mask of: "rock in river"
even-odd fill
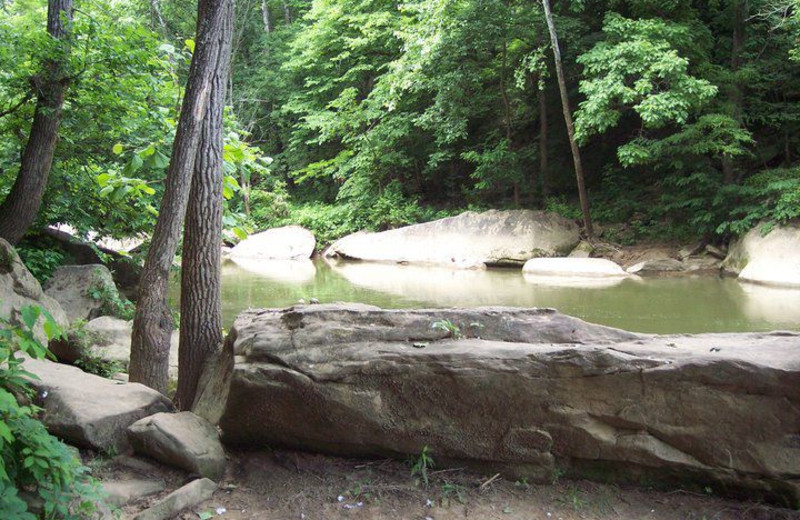
[[[231,258],[235,261],[239,259],[262,260],[297,260],[310,258],[316,245],[315,237],[311,232],[299,226],[293,225],[271,229],[254,234],[250,236],[235,246],[231,252]]]
[[[457,216],[377,233],[361,232],[346,236],[333,244],[326,252],[326,256],[337,256],[359,260],[444,265],[459,268],[482,268],[488,265],[511,265],[520,266],[533,257],[566,256],[579,243],[579,230],[575,223],[556,214],[538,211],[522,210],[500,211],[493,210],[482,213],[466,212]]]
[[[723,269],[739,274],[740,280],[768,285],[800,288],[800,224],[791,224],[783,226],[776,227],[768,233],[763,234],[764,226],[757,226],[731,245],[728,255],[723,263]]]
[[[563,471],[572,476],[691,482],[721,490],[744,489],[797,500],[800,466],[800,335],[791,333],[646,336],[592,324],[546,309],[489,308],[465,310],[385,310],[363,305],[316,305],[277,310],[246,311],[238,317],[228,339],[238,356],[226,411],[221,422],[225,442],[254,446],[272,444],[348,455],[409,457],[427,447],[438,460],[470,464],[546,481]]]

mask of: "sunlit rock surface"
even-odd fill
[[[723,267],[730,272],[738,273],[740,280],[750,282],[779,286],[800,288],[800,225],[793,224],[784,226],[775,227],[767,235],[762,234],[763,226],[757,226],[731,245],[728,255],[723,263]]]
[[[353,304],[300,306],[282,310],[249,311],[240,315],[228,339],[238,356],[227,408],[221,423],[225,442],[249,445],[282,445],[349,455],[409,457],[427,447],[439,460],[459,461],[544,481],[559,474],[614,479],[680,480],[727,490],[742,489],[796,500],[800,464],[800,335],[788,333],[646,336],[595,325],[546,309],[487,308],[467,310],[386,310]]]
[[[461,269],[479,269],[489,265],[522,265],[530,258],[568,255],[579,242],[579,230],[575,223],[556,214],[538,211],[522,210],[499,211],[493,210],[482,213],[468,212],[452,217],[377,233],[361,232],[346,236],[333,244],[325,255],[368,261],[401,262],[441,265]]]
[[[311,232],[300,226],[292,225],[268,230],[251,235],[234,247],[231,252],[231,258],[235,260],[239,259],[260,260],[290,260],[309,259],[313,253],[316,243],[315,237]]]

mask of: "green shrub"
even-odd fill
[[[52,275],[54,270],[64,264],[65,256],[61,251],[54,249],[42,249],[31,247],[21,246],[16,249],[21,259],[30,272],[42,283],[48,280]]]
[[[37,417],[41,410],[30,403],[35,395],[27,380],[36,377],[23,369],[24,359],[16,356],[16,352],[22,352],[36,359],[43,359],[50,353],[34,336],[33,328],[42,316],[44,320],[44,330],[50,338],[63,335],[52,318],[39,307],[30,306],[21,309],[23,327],[16,327],[4,319],[0,331],[0,518],[7,520],[35,520],[38,516],[29,511],[28,505],[20,496],[21,489],[41,499],[44,508],[37,518],[50,519],[79,519],[90,518],[96,510],[100,496],[99,487],[71,449],[49,433]]]
[[[101,303],[101,313],[104,315],[110,315],[125,320],[132,320],[135,312],[135,305],[130,301],[122,297],[115,286],[110,286],[99,282],[87,288],[87,293],[89,297]]]
[[[278,187],[270,191],[254,188],[251,189],[249,194],[250,212],[250,218],[255,228],[260,230],[274,227],[275,223],[289,216],[290,208],[288,201],[288,196],[284,188]]]

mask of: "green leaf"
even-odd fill
[[[41,308],[34,306],[26,306],[21,309],[21,316],[24,323],[29,329],[33,329],[41,313]]]
[[[195,41],[192,39],[187,39],[184,41],[186,48],[190,51],[188,52],[194,53],[195,47]]]
[[[120,155],[123,151],[123,145],[120,143],[116,143],[112,148],[112,152],[116,155]]]

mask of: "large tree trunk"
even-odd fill
[[[574,164],[579,195],[586,235],[590,239],[594,238],[594,234],[590,212],[588,197],[585,186],[584,175],[580,153],[574,134],[574,125],[568,98],[557,34],[549,4],[549,0],[542,0],[552,45],[556,70],[564,117],[567,128]]]
[[[140,291],[133,327],[129,380],[142,383],[163,393],[167,391],[169,342],[173,324],[167,301],[169,273],[177,247],[188,201],[192,175],[195,165],[203,120],[207,112],[214,77],[223,57],[226,26],[232,0],[200,0],[198,6],[197,37],[171,158],[167,173],[164,195],[140,282]]]
[[[12,244],[16,244],[23,236],[35,219],[39,210],[51,168],[57,142],[63,104],[68,82],[64,75],[66,52],[58,58],[46,61],[44,65],[44,74],[33,79],[37,102],[34,117],[29,136],[21,158],[20,169],[12,189],[0,207],[0,237],[4,238]],[[50,37],[62,41],[66,49],[73,13],[73,0],[49,0],[48,7],[47,30]]]
[[[192,410],[197,391],[197,383],[208,360],[222,348],[221,286],[220,275],[223,199],[223,118],[226,84],[230,62],[231,38],[233,30],[232,8],[222,35],[222,55],[214,75],[208,112],[204,121],[189,201],[184,234],[181,288],[181,312],[178,385],[176,403],[180,409]]]

